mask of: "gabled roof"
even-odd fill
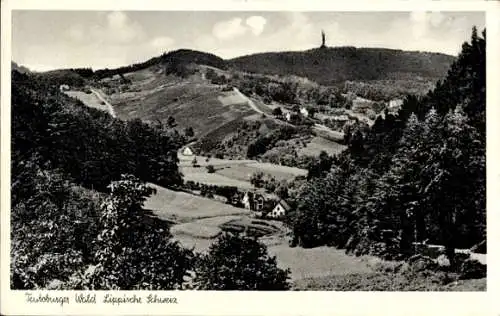
[[[278,204],[280,205],[287,211],[291,210],[291,206],[284,200],[282,200],[284,199],[280,200]]]

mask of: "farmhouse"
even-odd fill
[[[271,212],[267,214],[267,217],[270,218],[283,218],[286,214],[288,212],[291,210],[291,207],[285,200],[281,199]]]
[[[254,211],[261,211],[264,207],[264,205],[265,199],[263,195],[255,192],[246,192],[242,200],[242,204],[243,204],[245,208]]]
[[[192,156],[193,154],[193,150],[189,147],[185,147],[182,153],[183,155],[188,156]]]
[[[286,120],[289,121],[291,120],[291,113],[289,112],[287,112],[285,116]]]
[[[64,84],[62,86],[61,84],[59,88],[61,92],[64,91],[68,91],[70,89],[68,85]]]
[[[394,100],[390,100],[389,105],[389,109],[394,110],[399,110],[403,103],[403,100],[399,99],[392,99]]]

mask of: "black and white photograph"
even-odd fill
[[[487,290],[486,157],[486,13],[482,11],[290,11],[278,11],[13,10],[11,15],[10,116],[10,289],[28,291],[76,290],[81,291],[412,291],[483,292]]]

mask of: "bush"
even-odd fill
[[[478,261],[473,259],[467,259],[460,264],[459,269],[458,271],[460,275],[460,279],[474,279],[485,278],[487,275],[487,267]]]
[[[275,116],[282,116],[283,114],[282,109],[280,107],[276,107],[278,108],[273,109],[272,114]]]
[[[198,288],[204,290],[286,290],[290,288],[288,281],[290,271],[281,269],[277,267],[276,258],[269,256],[265,245],[260,242],[255,238],[244,237],[237,234],[225,233],[219,237],[217,241],[211,246],[208,254],[201,257],[197,269],[195,282]]]
[[[215,169],[213,165],[207,165],[206,168],[208,173],[215,173]]]

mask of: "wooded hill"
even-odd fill
[[[88,68],[68,69],[84,78],[93,78],[98,79],[140,70],[159,64],[193,64],[206,65],[221,69],[230,69],[261,74],[285,76],[292,75],[304,77],[323,85],[334,85],[346,81],[403,80],[419,78],[429,80],[433,82],[443,78],[455,57],[437,53],[404,51],[400,50],[374,48],[334,47],[330,48],[321,48],[297,52],[279,52],[261,53],[225,60],[212,54],[192,50],[184,49],[169,52],[134,65],[112,69],[93,70]]]
[[[379,117],[371,129],[354,128],[348,136],[348,149],[335,159],[331,170],[327,170],[305,185],[296,198],[298,211],[288,218],[294,229],[295,242],[308,247],[326,244],[346,249],[357,254],[374,254],[389,258],[406,258],[416,252],[411,243],[425,241],[446,246],[448,258],[453,262],[455,248],[467,248],[486,239],[486,156],[485,152],[486,32],[479,36],[474,27],[471,41],[463,44],[461,52],[443,81],[438,83],[434,90],[423,98],[407,97],[398,115],[385,114],[385,119]]]
[[[448,55],[424,52],[414,52],[398,50],[375,48],[334,47],[330,48],[320,48],[298,52],[283,52],[255,54],[236,58],[229,61],[234,68],[245,71],[256,73],[278,75],[294,75],[305,77],[322,85],[332,85],[349,80],[365,81],[370,80],[405,79],[421,77],[433,80],[441,79],[446,73],[450,65],[455,58]]]

